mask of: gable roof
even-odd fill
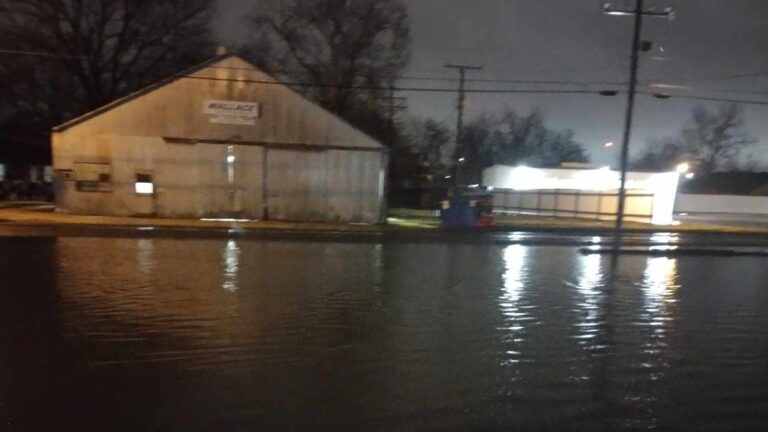
[[[224,54],[213,58],[157,82],[149,85],[100,107],[52,128],[53,132],[61,132],[115,108],[172,83],[183,78],[188,75],[198,72],[218,62],[231,57],[237,57],[233,54]]]
[[[259,72],[274,80],[274,83],[282,86],[295,95],[311,103],[324,111],[343,125],[356,131],[369,139],[377,147],[386,149],[387,147],[377,139],[372,137],[366,132],[359,129],[337,114],[323,107],[287,85],[272,77],[241,57],[233,53],[230,53],[214,57],[204,62],[140,89],[134,92],[68,121],[52,128],[53,133],[62,132],[105,113],[165,86],[169,85],[184,78],[188,78],[192,75],[227,59],[235,58],[244,62],[251,66],[254,70]]]

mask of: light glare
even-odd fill
[[[145,194],[150,195],[154,193],[154,187],[153,183],[145,182],[136,182],[135,185],[135,193],[140,194]]]
[[[689,172],[690,170],[690,164],[686,162],[682,163],[681,163],[676,166],[676,172],[680,174],[684,174]]]

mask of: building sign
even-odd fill
[[[206,100],[204,103],[204,112],[209,115],[209,123],[244,125],[255,125],[255,120],[260,116],[260,107],[258,103],[237,101],[213,100]]]

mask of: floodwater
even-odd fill
[[[627,430],[768,431],[768,258],[623,256],[612,272],[609,257],[579,254],[575,247],[427,242],[344,243],[240,239],[0,238],[0,430],[49,431],[457,430]]]

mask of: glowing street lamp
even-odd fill
[[[612,148],[614,146],[614,142],[610,141],[608,143],[607,141],[604,145],[605,148]]]
[[[689,173],[690,169],[690,164],[686,162],[685,162],[678,164],[676,167],[676,172],[679,174],[685,174]]]

